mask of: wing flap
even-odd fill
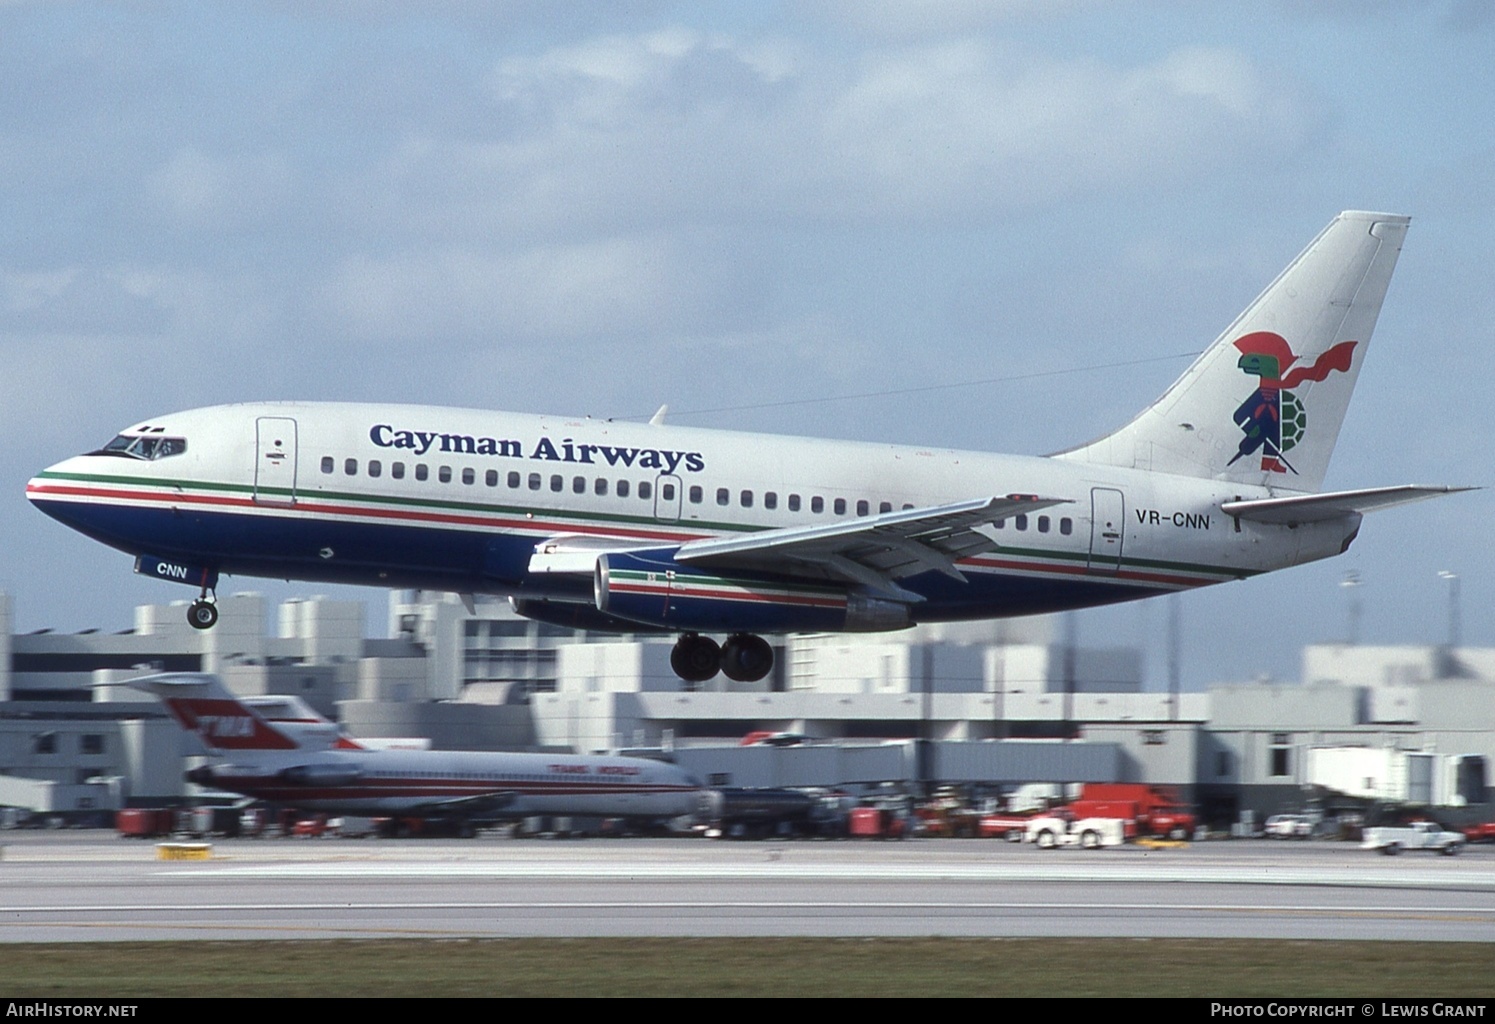
[[[1386,487],[1271,498],[1228,501],[1221,505],[1222,511],[1235,518],[1277,525],[1296,525],[1331,520],[1474,489],[1469,487],[1403,485]]]

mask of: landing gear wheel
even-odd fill
[[[670,658],[672,670],[682,679],[688,682],[703,682],[715,676],[721,667],[721,649],[712,639],[692,633],[682,635],[672,650]]]
[[[187,620],[192,627],[199,630],[206,630],[212,628],[218,620],[219,614],[214,604],[208,600],[199,598],[190,605],[187,612]]]
[[[761,637],[750,634],[733,634],[721,648],[720,661],[721,671],[730,679],[740,682],[755,682],[764,678],[772,670],[774,659],[772,647]]]

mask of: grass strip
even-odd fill
[[[1495,944],[1361,941],[1146,939],[972,939],[632,938],[628,939],[542,939],[255,941],[6,944],[0,963],[0,991],[12,998],[57,996],[134,997],[629,996],[925,996],[1274,997],[1309,996],[1460,997],[1495,996]]]

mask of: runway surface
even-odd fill
[[[1238,937],[1495,941],[1495,847],[1475,847],[1456,857],[1410,854],[1389,858],[1331,842],[1219,841],[1177,849],[1043,850],[991,840],[913,840],[906,842],[715,842],[697,839],[623,840],[247,840],[217,841],[208,862],[160,861],[153,843],[118,839],[111,833],[14,832],[0,843],[0,942],[208,939],[658,936],[1003,936]]]

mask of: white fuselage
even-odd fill
[[[1064,498],[1066,503],[984,528],[992,549],[960,560],[963,581],[932,571],[899,582],[921,598],[911,613],[915,621],[983,618],[1089,606],[1244,577],[1340,553],[1358,529],[1359,516],[1293,526],[1234,520],[1220,510],[1226,500],[1271,496],[1267,488],[1045,457],[1030,457],[419,406],[264,402],[207,408],[161,416],[121,435],[181,439],[180,450],[154,459],[95,453],[66,459],[31,480],[27,496],[47,513],[116,548],[226,573],[589,601],[591,582],[530,572],[535,546],[558,537],[580,544],[666,548],[695,540],[851,520],[991,495],[1030,493]]]

